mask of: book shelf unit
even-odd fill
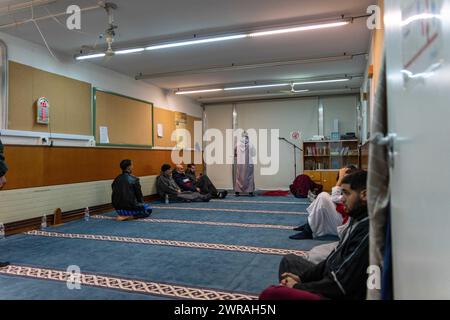
[[[338,170],[347,165],[354,165],[358,167],[360,162],[359,141],[357,140],[328,140],[324,141],[304,141],[303,146],[303,158],[304,170],[312,171],[317,170]]]

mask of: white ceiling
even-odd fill
[[[323,19],[365,15],[367,8],[374,0],[179,0],[111,0],[119,6],[115,13],[115,23],[119,26],[114,44],[115,49],[166,41],[192,38],[194,34],[200,36],[205,35],[224,34],[238,30],[285,24],[293,25]],[[250,38],[185,47],[180,47],[113,57],[109,61],[101,60],[79,63],[96,63],[108,68],[133,77],[139,74],[151,74],[236,65],[257,64],[276,61],[306,59],[366,53],[369,49],[370,35],[365,19],[356,19],[353,23],[344,27],[255,38]],[[167,89],[206,87],[260,81],[274,81],[362,74],[366,65],[365,56],[358,56],[349,60],[236,70],[153,78],[143,80]],[[38,23],[50,46],[59,52],[71,55],[77,54],[83,45],[91,46],[98,41],[98,35],[107,28],[107,17],[103,8],[82,13],[82,32],[70,31],[51,18]],[[1,26],[30,17],[31,10],[27,9],[10,14],[0,15],[0,31],[37,43],[44,43],[32,22],[5,29]],[[42,7],[35,8],[35,17],[62,12],[71,4],[77,4],[82,8],[97,5],[97,0],[59,0]],[[358,88],[361,84],[361,78],[356,78],[349,82],[307,87],[311,90]],[[193,95],[197,98],[225,96],[223,92]],[[7,4],[25,3],[30,0],[0,1],[0,11]],[[231,94],[252,94],[269,92],[266,90],[253,90]],[[102,50],[102,40],[96,50]],[[64,17],[59,17],[60,21],[65,24]]]

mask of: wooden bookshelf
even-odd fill
[[[304,141],[303,146],[303,158],[304,170],[310,171],[313,170],[338,170],[343,167],[351,164],[359,167],[360,161],[359,141],[355,139],[356,140],[337,140],[315,141]]]

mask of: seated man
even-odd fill
[[[332,299],[365,299],[366,293],[367,270],[369,261],[369,220],[367,210],[367,196],[366,187],[368,174],[364,171],[358,171],[346,176],[342,179],[343,202],[351,221],[336,249],[322,262],[317,265],[304,265],[296,268],[280,270],[280,285],[267,288],[260,295],[261,300],[291,300],[300,299],[317,300],[325,298]]]
[[[279,271],[279,275],[281,280],[281,275],[289,270],[304,270],[308,268],[312,267],[320,263],[326,259],[335,249],[339,243],[339,241],[319,245],[314,247],[310,250],[305,252],[304,256],[300,256],[293,254],[289,254],[284,256],[280,264]],[[346,223],[341,226],[337,227],[339,238],[342,239],[346,229],[349,225],[350,220]]]
[[[197,178],[196,173],[196,168],[194,164],[188,164],[185,174],[196,187],[200,189],[200,193],[205,194],[210,194],[212,198],[219,199],[223,199],[227,196],[228,192],[225,190],[219,193],[207,175],[200,174]]]
[[[152,210],[148,204],[144,203],[144,200],[139,179],[132,175],[133,164],[129,159],[121,161],[120,166],[122,170],[122,174],[115,178],[114,182],[112,184],[112,204],[118,215],[116,220],[121,221],[142,218],[146,218],[150,216]]]
[[[326,192],[320,193],[307,209],[308,214],[309,214],[307,223],[304,225],[293,229],[296,231],[302,231],[288,238],[297,240],[306,239],[311,239],[327,235],[338,235],[337,227],[343,225],[349,220],[342,204],[342,187],[341,189],[342,180],[346,175],[356,171],[357,167],[351,165],[339,170],[338,179],[335,187],[333,187],[331,196]]]
[[[184,202],[201,201],[206,202],[210,200],[211,194],[203,195],[198,192],[188,191],[182,191],[175,181],[172,176],[172,172],[170,164],[164,164],[161,168],[161,173],[158,177],[156,183],[157,191],[163,202],[167,198],[172,201],[180,201]]]
[[[200,188],[196,187],[195,182],[191,181],[191,180],[185,173],[183,165],[179,164],[178,163],[172,173],[172,177],[173,179],[182,191],[185,191],[200,192]]]
[[[292,194],[297,198],[308,198],[313,197],[321,192],[322,192],[323,186],[315,183],[308,175],[302,174],[298,176],[297,176],[294,181],[289,187]]]
[[[5,176],[8,170],[8,168],[4,160],[3,151],[3,146],[1,140],[0,142],[0,190],[3,188],[6,183],[6,179]],[[0,268],[8,266],[10,264],[7,262],[1,262],[0,260]]]

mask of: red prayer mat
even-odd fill
[[[279,190],[274,190],[272,191],[267,191],[263,193],[262,192],[262,196],[287,196],[291,193],[289,191]]]

